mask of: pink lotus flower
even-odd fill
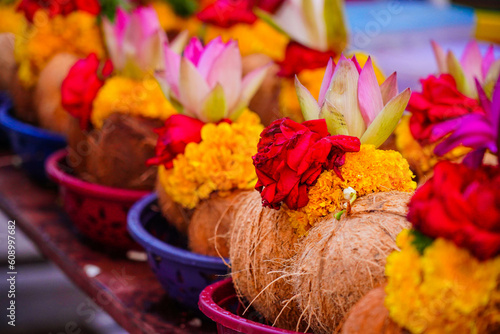
[[[216,38],[204,47],[198,38],[193,38],[187,46],[182,57],[166,45],[165,50],[166,61],[164,78],[169,88],[169,94],[173,104],[178,106],[186,115],[194,117],[205,122],[217,122],[226,118],[233,120],[237,119],[245,109],[264,79],[269,65],[256,69],[242,78],[242,62],[240,52],[236,41],[222,42],[220,38]]]
[[[457,87],[461,93],[473,98],[478,98],[475,81],[477,79],[480,84],[484,89],[487,95],[491,97],[494,85],[500,73],[500,59],[495,59],[493,45],[490,45],[485,55],[482,57],[477,41],[472,41],[468,43],[459,62],[453,52],[449,50],[446,54],[443,50],[436,42],[431,41],[438,66],[439,74],[447,73],[452,75],[457,83]]]
[[[397,84],[397,77],[395,72],[390,76],[386,80],[382,85],[378,85],[371,59],[370,57],[362,70],[355,57],[348,59],[342,55],[339,62],[336,66],[332,59],[328,63],[320,90],[318,102],[296,77],[295,84],[297,93],[304,118],[308,120],[322,118],[326,120],[330,135],[348,135],[360,138],[362,144],[371,144],[378,147],[387,139],[394,130],[406,107],[410,98],[411,92],[409,88],[398,95]]]
[[[163,47],[167,40],[166,34],[161,28],[156,12],[151,6],[146,7],[138,7],[128,14],[124,9],[118,8],[114,22],[109,21],[107,18],[103,18],[103,26],[106,43],[110,57],[116,70],[131,77],[142,76],[145,72],[158,70],[163,68],[164,64]]]

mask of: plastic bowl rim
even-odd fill
[[[129,211],[127,219],[127,224],[128,230],[131,236],[148,251],[151,250],[155,253],[170,260],[179,263],[187,264],[194,267],[201,267],[209,269],[215,269],[220,270],[228,268],[222,259],[218,257],[199,254],[174,246],[160,240],[149,233],[144,227],[140,220],[141,214],[150,204],[158,198],[155,192],[142,198],[133,205]],[[228,258],[225,262],[229,263]]]
[[[66,149],[61,149],[51,154],[47,159],[45,163],[45,168],[48,175],[53,181],[74,191],[90,197],[109,200],[111,199],[116,202],[134,202],[152,192],[149,191],[139,190],[132,190],[105,186],[84,181],[74,176],[65,173],[59,166],[60,162],[68,155]]]
[[[4,103],[0,105],[0,124],[5,128],[11,131],[13,131],[34,137],[39,138],[46,140],[50,140],[56,142],[66,143],[66,138],[62,135],[55,132],[38,127],[21,121],[13,117],[10,112],[11,108],[11,103]]]
[[[200,294],[198,305],[200,310],[208,317],[217,323],[233,330],[242,332],[244,326],[252,330],[247,333],[285,334],[299,334],[296,332],[262,324],[243,318],[231,312],[224,309],[215,302],[212,297],[214,291],[218,289],[218,288],[227,284],[232,284],[232,278],[227,278],[227,279],[214,283],[206,287]]]

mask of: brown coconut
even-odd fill
[[[69,130],[69,123],[72,116],[61,106],[61,86],[62,82],[66,77],[70,69],[78,59],[75,55],[65,53],[54,55],[41,72],[34,90],[34,104],[38,117],[39,125],[44,128],[49,130],[54,131],[66,136]]]
[[[188,227],[188,237],[190,249],[194,252],[205,255],[225,257],[229,257],[230,241],[230,231],[234,221],[234,215],[236,211],[237,202],[241,195],[242,191],[235,191],[227,196],[222,197],[217,193],[212,193],[209,199],[201,201],[196,207]]]
[[[268,70],[265,78],[259,89],[250,102],[249,106],[250,110],[256,112],[259,116],[263,125],[267,126],[273,121],[281,117],[280,115],[279,98],[281,83],[281,79],[276,75],[279,71],[279,66],[274,62]],[[271,58],[263,54],[253,54],[244,57],[242,60],[243,74],[244,75],[258,68],[273,62]]]
[[[175,226],[180,233],[187,235],[188,227],[192,217],[194,210],[187,209],[183,208],[180,204],[176,203],[166,192],[163,185],[159,182],[159,178],[156,183],[155,189],[158,196],[158,201],[162,214],[171,225]]]
[[[34,87],[25,87],[23,83],[20,80],[18,74],[18,67],[16,66],[9,85],[8,86],[8,91],[13,103],[15,116],[20,120],[27,123],[34,124],[38,124],[38,119],[36,111],[34,105],[34,101],[33,97],[34,93]]]
[[[70,117],[68,123],[68,134],[67,138],[68,146],[67,151],[68,149],[67,161],[68,165],[74,170],[75,174],[80,176],[87,174],[87,161],[90,154],[88,132],[81,130],[79,120],[74,117]]]
[[[93,129],[87,136],[88,149],[86,159],[86,172],[79,176],[88,181],[112,187],[141,190],[152,190],[155,184],[157,167],[153,166],[146,166],[146,161],[155,155],[155,148],[157,136],[152,130],[163,125],[161,120],[129,115],[117,112],[112,114],[105,120],[101,129]]]
[[[14,48],[15,38],[14,34],[10,33],[1,33],[0,36],[0,90],[7,90],[11,83],[14,75],[16,74],[16,64],[14,56]]]
[[[261,196],[257,191],[243,193],[238,200],[238,207],[232,227],[230,243],[230,258],[234,285],[239,297],[245,300],[272,324],[278,327],[293,330],[305,328],[306,324],[299,321],[301,314],[294,298],[293,288],[288,270],[288,262],[296,253],[297,236],[291,226],[286,221],[288,216],[281,210],[275,210],[262,207]]]
[[[308,235],[302,239],[291,269],[292,281],[295,291],[295,296],[299,306],[304,313],[304,317],[315,333],[331,333],[339,329],[352,306],[371,290],[385,282],[384,270],[387,256],[396,249],[396,236],[405,228],[410,226],[406,219],[407,207],[411,194],[399,192],[383,192],[363,196],[355,202],[349,215],[344,215],[340,221],[333,218],[323,220],[309,231]]]
[[[406,332],[398,326],[389,316],[389,313],[387,309],[384,305],[384,301],[386,296],[384,289],[384,285],[372,290],[361,299],[352,307],[344,324],[342,330],[342,334],[402,334]]]

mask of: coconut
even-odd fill
[[[16,64],[14,56],[14,48],[15,38],[14,34],[10,33],[1,33],[0,36],[0,90],[7,90],[11,83],[16,72]]]
[[[355,304],[350,311],[342,329],[342,334],[402,334],[403,330],[389,317],[389,313],[387,309],[384,305],[385,296],[384,285],[371,291]]]
[[[211,194],[209,199],[201,201],[196,207],[188,227],[188,237],[190,249],[194,252],[205,255],[225,257],[229,257],[230,243],[229,245],[230,232],[234,219],[234,214],[236,210],[235,205],[242,191],[233,191],[228,196],[222,197],[216,192]]]
[[[105,120],[101,129],[95,129],[82,137],[86,142],[86,149],[79,151],[85,161],[86,170],[79,175],[83,179],[90,182],[112,187],[141,190],[153,190],[156,177],[156,166],[146,166],[146,161],[155,155],[156,135],[152,130],[159,127],[164,123],[160,120],[136,116],[115,112]]]
[[[8,86],[8,91],[13,103],[15,116],[20,120],[27,123],[34,124],[38,124],[38,120],[36,111],[34,107],[34,102],[33,97],[34,91],[34,87],[25,87],[23,83],[20,80],[18,74],[18,67],[16,66],[12,75],[10,83]]]
[[[411,193],[393,192],[383,192],[363,196],[355,202],[349,215],[344,215],[340,221],[332,217],[321,221],[310,230],[307,236],[302,239],[291,269],[292,280],[298,305],[304,313],[304,317],[315,333],[331,333],[339,329],[351,307],[369,291],[385,282],[384,270],[387,256],[396,248],[396,236],[405,228],[410,226],[406,219],[407,204],[411,197]]]
[[[263,82],[249,104],[249,109],[257,113],[259,116],[263,125],[268,126],[273,121],[281,117],[280,115],[279,98],[281,83],[281,79],[276,75],[279,71],[279,66],[273,63],[268,70]],[[242,62],[243,76],[258,68],[273,62],[271,58],[263,54],[254,54],[243,57]]]
[[[41,72],[34,90],[34,104],[38,117],[39,125],[46,129],[57,132],[66,136],[69,130],[69,124],[71,117],[61,105],[61,84],[66,77],[70,69],[78,58],[72,54],[62,53],[54,56]]]
[[[87,159],[90,153],[88,141],[88,133],[81,130],[79,120],[74,117],[69,117],[68,124],[68,133],[67,137],[68,147],[67,163],[73,170],[75,174],[81,176],[87,173]]]
[[[230,242],[230,258],[232,270],[232,277],[238,296],[252,306],[272,324],[282,328],[293,330],[305,328],[305,323],[300,323],[301,314],[294,298],[293,288],[288,271],[288,262],[295,254],[295,246],[297,242],[297,236],[290,224],[286,223],[287,217],[283,210],[275,210],[262,207],[261,195],[256,191],[243,193],[237,200],[238,207],[232,228]]]
[[[186,235],[187,233],[189,224],[194,210],[185,209],[180,205],[173,200],[165,191],[164,187],[158,179],[156,183],[156,192],[158,196],[158,201],[162,214],[170,224],[176,227],[179,232]]]

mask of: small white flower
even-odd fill
[[[349,201],[354,197],[356,196],[356,191],[351,187],[349,187],[343,190],[344,198],[345,200],[349,200]]]

